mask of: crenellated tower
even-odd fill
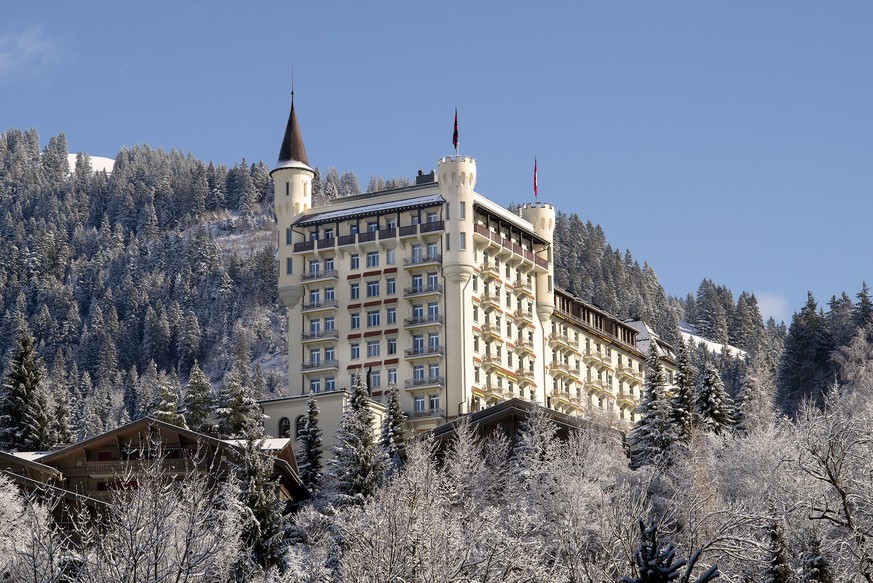
[[[474,221],[473,198],[477,175],[475,158],[455,156],[442,158],[438,162],[438,178],[441,189],[449,207],[448,213],[451,218],[446,224],[448,238],[443,257],[443,273],[446,278],[455,283],[463,284],[470,280],[476,270],[472,237]]]
[[[537,252],[548,261],[548,270],[544,272],[539,272],[536,277],[536,287],[537,291],[536,304],[537,313],[540,319],[544,323],[548,321],[554,311],[555,304],[554,295],[553,239],[556,219],[556,213],[553,205],[544,203],[535,203],[522,206],[519,214],[532,225],[537,236],[549,243],[545,248]]]

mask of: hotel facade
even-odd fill
[[[409,187],[340,198],[318,207],[312,205],[314,170],[309,166],[293,102],[277,165],[272,171],[279,246],[278,294],[288,310],[289,395],[294,411],[272,404],[267,429],[272,435],[286,435],[304,410],[301,396],[334,392],[351,386],[353,375],[362,374],[375,401],[380,401],[389,385],[397,385],[411,430],[428,430],[457,417],[517,397],[572,415],[607,419],[627,429],[636,419],[646,355],[637,340],[639,330],[648,330],[643,322],[624,322],[554,286],[554,206],[542,203],[526,204],[513,213],[475,191],[477,170],[474,158],[457,156],[439,158],[435,172],[420,173]],[[669,345],[658,342],[670,376],[674,367]]]

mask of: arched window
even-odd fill
[[[290,420],[286,417],[281,417],[278,424],[278,429],[279,437],[290,437]]]
[[[306,421],[304,416],[303,415],[296,417],[295,426],[295,439],[299,439],[303,432],[305,428]]]

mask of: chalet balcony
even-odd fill
[[[444,322],[443,316],[438,314],[430,314],[426,315],[416,316],[404,319],[404,328],[412,328],[428,326],[441,326]]]
[[[331,330],[326,330],[310,331],[310,332],[301,334],[301,341],[305,343],[309,343],[322,341],[335,340],[339,339],[339,332],[336,328]]]
[[[304,372],[312,372],[326,370],[334,370],[338,369],[339,365],[338,361],[334,359],[324,360],[305,362],[301,365]]]
[[[443,288],[441,284],[429,284],[425,285],[413,286],[404,288],[404,293],[405,297],[420,297],[430,295],[439,295],[443,293]]]
[[[445,353],[444,346],[433,346],[429,345],[420,347],[405,349],[404,356],[408,359],[426,358],[436,356],[442,357]]]
[[[430,376],[428,377],[424,377],[409,379],[405,380],[405,389],[444,388],[445,386],[445,378],[441,376]]]
[[[301,275],[301,281],[306,282],[313,282],[319,280],[326,280],[330,279],[334,280],[338,279],[338,272],[335,270],[328,270],[326,271],[309,272]]]

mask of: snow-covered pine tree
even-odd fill
[[[183,428],[188,428],[184,416],[177,409],[178,397],[173,387],[168,382],[163,382],[159,385],[159,389],[157,401],[151,411],[151,417],[164,422]]]
[[[212,433],[213,427],[210,418],[212,410],[212,385],[200,367],[196,359],[191,369],[189,380],[187,384],[183,403],[186,421],[191,430],[202,433]]]
[[[235,370],[231,370],[227,375],[220,391],[219,398],[220,405],[215,411],[219,427],[219,432],[224,436],[230,438],[241,438],[246,435],[247,427],[262,426],[263,415],[256,400],[247,386],[240,380],[239,373]]]
[[[695,425],[695,417],[694,372],[689,360],[688,348],[684,340],[679,340],[676,360],[676,384],[672,401],[672,412],[671,416],[681,441],[686,444],[690,443],[692,431]]]
[[[870,334],[873,334],[873,300],[871,300],[870,291],[866,283],[867,282],[863,282],[861,291],[855,296],[859,299],[855,306],[854,317],[855,324],[857,328],[870,330]]]
[[[307,410],[304,419],[304,428],[298,438],[300,442],[297,458],[300,478],[304,486],[314,495],[318,492],[323,472],[322,457],[321,449],[323,444],[322,437],[322,430],[319,426],[319,410],[317,401],[311,392],[307,401]]]
[[[32,448],[34,440],[40,441],[39,437],[32,434],[34,430],[40,430],[32,425],[38,421],[34,417],[42,417],[47,413],[44,409],[45,403],[40,404],[38,396],[45,374],[36,353],[32,336],[25,322],[21,320],[17,345],[9,362],[0,392],[0,450],[22,450]]]
[[[646,375],[640,404],[638,408],[639,419],[630,432],[629,439],[631,450],[631,467],[635,469],[647,465],[658,463],[671,464],[675,446],[682,440],[680,430],[674,420],[673,402],[667,393],[664,370],[656,349],[656,343],[652,342],[646,362]]]
[[[689,560],[676,558],[676,551],[672,543],[662,548],[657,532],[657,524],[651,523],[647,528],[640,519],[641,541],[634,553],[634,566],[638,575],[631,577],[622,577],[623,583],[669,583],[677,580],[683,583],[689,583],[692,572],[700,555],[700,551],[695,551]],[[720,574],[717,566],[713,565],[695,579],[693,583],[707,583],[716,579]]]
[[[326,477],[330,503],[337,508],[352,505],[362,505],[378,488],[383,473],[384,459],[376,444],[373,425],[374,415],[368,404],[368,392],[366,384],[358,372],[352,384],[349,400],[346,405],[336,433],[336,441],[332,449],[333,457],[328,461]]]
[[[772,425],[774,418],[774,409],[775,393],[773,380],[766,362],[763,356],[758,354],[753,359],[741,383],[736,413],[737,421],[737,430],[747,434],[762,430]]]
[[[707,362],[701,379],[698,385],[696,397],[696,409],[701,427],[706,431],[717,433],[727,430],[733,425],[733,407],[728,396],[725,391],[724,386],[717,368],[711,362]]]
[[[820,312],[812,293],[808,293],[808,300],[799,313],[794,314],[784,345],[777,378],[779,406],[787,413],[795,414],[804,399],[809,398],[819,405],[823,405],[828,386],[833,378],[830,357],[832,342],[824,314]]]
[[[790,583],[793,579],[793,574],[786,554],[787,550],[783,530],[780,524],[773,520],[767,527],[767,534],[769,541],[766,557],[765,583]]]
[[[401,408],[397,386],[393,383],[388,387],[385,415],[382,422],[378,445],[385,457],[390,463],[395,465],[399,463],[398,452],[406,445],[405,424],[406,417]]]
[[[833,583],[834,581],[830,571],[830,566],[828,562],[822,554],[820,540],[816,537],[809,541],[807,548],[803,553],[801,558],[802,562],[800,577],[800,583]]]

